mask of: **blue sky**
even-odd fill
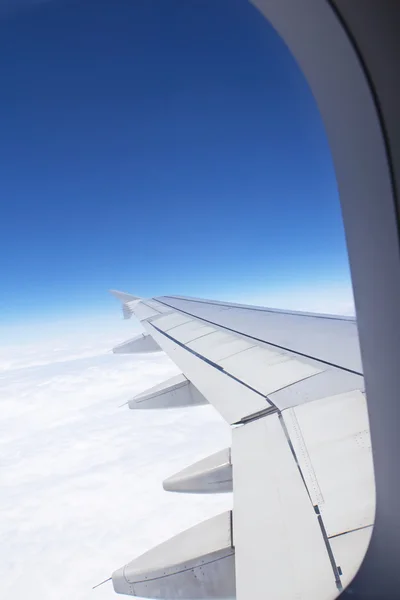
[[[348,266],[336,182],[324,129],[310,90],[287,48],[259,13],[244,0],[110,0],[69,2],[54,0],[0,15],[1,120],[0,151],[0,193],[2,200],[0,243],[2,282],[0,294],[1,321],[9,323],[79,315],[116,309],[106,289],[119,288],[144,296],[176,294],[233,299],[247,295],[267,298],[271,291],[315,284],[349,286]]]

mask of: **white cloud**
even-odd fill
[[[162,354],[135,356],[112,355],[106,351],[115,344],[136,334],[131,323],[113,321],[115,331],[103,333],[101,321],[89,332],[62,336],[17,348],[8,347],[0,349],[0,483],[2,492],[0,498],[0,575],[4,597],[14,600],[55,600],[111,599],[116,597],[110,582],[93,591],[92,586],[111,575],[112,571],[175,533],[227,508],[231,502],[229,495],[212,497],[169,494],[163,491],[161,483],[164,478],[202,457],[228,445],[230,438],[229,429],[211,407],[163,411],[135,412],[119,406],[137,393],[177,373],[176,367]]]

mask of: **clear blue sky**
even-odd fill
[[[1,126],[0,141],[0,191],[1,319],[9,321],[89,311],[115,309],[106,289],[119,288],[145,296],[167,294],[230,297],[243,289],[262,291],[324,278],[348,282],[347,259],[335,176],[322,123],[309,87],[282,41],[256,10],[244,0],[99,0],[70,2],[54,0],[0,15]]]

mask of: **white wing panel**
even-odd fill
[[[366,401],[364,395],[359,391],[352,392],[326,398],[286,410],[282,413],[297,457],[314,503],[318,504],[329,537],[373,524],[375,509],[375,492],[372,457]]]
[[[146,299],[146,304],[157,310],[160,313],[170,313],[172,309],[168,306],[166,306],[163,304],[155,300],[151,299],[147,300]]]
[[[255,392],[218,369],[193,354],[172,340],[156,330],[151,323],[145,323],[144,326],[181,370],[207,400],[212,403],[225,420],[229,423],[235,423],[245,417],[272,407],[266,398]]]
[[[270,400],[281,410],[330,396],[341,394],[347,392],[364,389],[364,381],[363,377],[358,375],[333,368],[330,368],[312,377],[277,391],[269,396]]]
[[[161,315],[159,311],[153,307],[147,305],[147,303],[141,302],[137,302],[132,309],[132,311],[136,317],[138,319],[141,321],[145,319]]]
[[[190,316],[207,319],[213,324],[224,327],[265,342],[275,344],[294,352],[304,354],[316,359],[321,359],[335,366],[347,368],[362,374],[362,368],[357,329],[354,319],[344,317],[320,315],[272,309],[188,298],[170,297],[160,297],[161,301],[173,308],[186,311]]]
[[[228,357],[217,362],[223,366],[226,366],[229,371],[232,368],[242,375],[254,369],[258,369],[262,371],[267,367],[290,360],[291,357],[286,354],[277,352],[262,348],[258,346],[254,346],[241,352],[239,356]]]
[[[220,361],[218,362],[224,369],[238,377],[265,395],[269,394],[294,383],[312,376],[320,372],[321,370],[313,366],[291,358],[284,354],[267,350],[259,347],[250,349]]]
[[[177,312],[173,312],[162,316],[156,319],[157,327],[163,331],[167,331],[173,328],[188,322],[192,322],[193,318],[189,316]]]
[[[210,360],[215,362],[253,347],[255,346],[244,340],[217,330],[215,332],[205,337],[199,338],[187,344],[189,348],[190,348],[202,355],[206,356]]]
[[[264,600],[267,596],[274,600],[326,600],[335,598],[338,593],[330,560],[317,518],[277,415],[270,415],[232,430],[233,497],[234,504],[233,517],[233,531],[236,556],[236,579],[237,597],[255,600]]]
[[[313,365],[293,358],[282,351],[273,351],[259,346],[254,347],[249,343],[233,334],[229,334],[217,331],[213,328],[195,320],[186,321],[182,324],[175,324],[174,315],[168,315],[155,320],[152,324],[166,333],[180,344],[191,344],[190,348],[206,359],[215,362],[229,374],[239,379],[256,390],[262,395],[270,394],[282,388],[320,373],[321,369]],[[225,344],[228,355],[215,361],[214,357],[218,355],[218,348],[218,347]],[[192,343],[199,340],[199,346]]]
[[[372,526],[341,535],[330,540],[331,547],[335,557],[336,562],[342,573],[341,578],[344,588],[350,583],[357,573],[368,548],[373,528]]]
[[[173,328],[173,337],[180,342],[185,344],[191,341],[208,334],[215,332],[215,328],[209,326],[203,323],[196,320],[193,320]],[[157,324],[158,327],[158,321]]]

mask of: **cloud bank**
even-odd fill
[[[177,373],[175,365],[163,354],[132,356],[113,355],[106,351],[116,343],[133,336],[131,323],[123,323],[125,336],[102,332],[99,322],[98,333],[92,331],[84,340],[67,335],[24,346],[11,346],[0,348],[0,479],[2,492],[0,498],[0,574],[4,597],[13,600],[54,600],[100,600],[116,598],[110,582],[92,591],[92,586],[109,577],[111,572],[151,547],[190,526],[229,507],[231,503],[230,495],[210,497],[169,494],[161,488],[163,479],[198,459],[230,444],[229,428],[211,407],[163,411],[135,412],[118,406],[143,390]]]

